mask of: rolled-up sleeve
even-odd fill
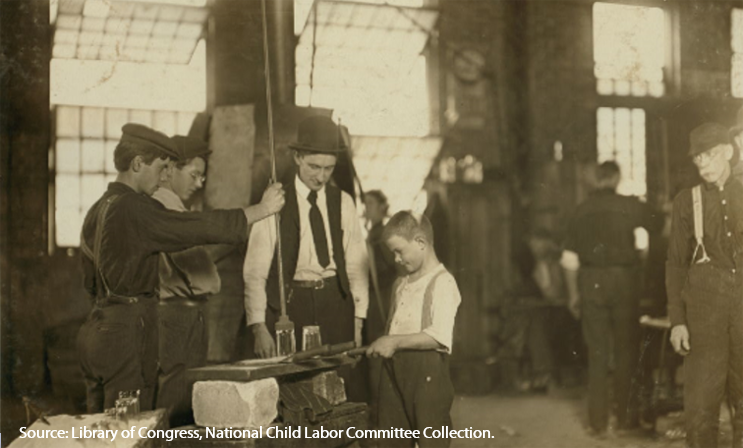
[[[461,296],[455,280],[451,274],[446,274],[437,279],[432,292],[432,301],[431,310],[432,316],[431,325],[423,329],[422,332],[427,334],[444,347],[447,353],[451,353],[453,341],[453,333],[456,315],[459,306],[461,302]]]
[[[346,193],[342,193],[341,211],[342,217],[343,241],[346,267],[355,308],[355,317],[365,319],[367,314],[369,299],[369,264],[366,244],[362,235],[360,223],[352,198]]]
[[[265,322],[267,303],[266,284],[275,250],[276,241],[275,218],[271,217],[254,224],[251,230],[243,267],[244,291],[244,303],[246,314],[247,325],[251,325]]]

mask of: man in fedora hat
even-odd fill
[[[703,181],[700,185],[680,192],[674,200],[666,273],[669,315],[672,327],[670,339],[675,351],[685,356],[684,381],[684,402],[687,433],[687,445],[691,447],[717,447],[720,406],[727,391],[734,410],[733,425],[733,447],[743,447],[743,301],[740,296],[743,289],[743,185],[733,180],[731,173],[734,151],[727,128],[717,123],[706,123],[691,131],[689,153]]]
[[[297,348],[301,347],[302,326],[319,325],[323,344],[353,341],[361,342],[361,329],[367,312],[368,298],[368,265],[366,249],[354,203],[350,195],[329,183],[340,153],[347,149],[338,127],[329,117],[313,116],[299,123],[297,141],[289,145],[298,171],[295,180],[286,187],[287,205],[280,216],[283,264],[287,285],[287,311],[296,328]],[[245,283],[245,301],[247,321],[255,338],[255,354],[261,357],[275,356],[276,350],[271,330],[279,313],[279,305],[275,225],[274,219],[269,219],[254,226],[251,232],[243,271]]]
[[[163,174],[170,161],[179,159],[178,149],[170,137],[142,125],[128,124],[122,127],[122,137],[114,152],[114,163],[118,173],[116,180],[90,209],[83,223],[81,239],[84,285],[93,303],[92,311],[78,333],[78,352],[86,386],[88,413],[99,413],[114,406],[120,392],[140,390],[140,408],[144,410],[152,409],[157,376],[158,354],[157,306],[159,283],[158,271],[160,252],[180,251],[196,245],[215,243],[239,243],[246,240],[249,225],[279,211],[284,203],[283,192],[279,184],[268,187],[260,204],[240,210],[222,210],[199,213],[181,213],[168,210],[150,197],[156,190]]]

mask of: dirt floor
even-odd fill
[[[587,416],[583,389],[556,389],[545,395],[521,395],[459,396],[455,399],[452,414],[455,429],[471,428],[491,431],[492,439],[464,439],[452,440],[451,448],[491,447],[508,448],[680,448],[684,446],[683,440],[669,438],[650,429],[631,436],[619,436],[610,431],[606,438],[602,440],[590,437],[585,430]],[[727,437],[723,434],[720,441],[720,447],[730,446],[729,431]],[[720,428],[727,428],[724,422]],[[664,421],[668,426],[668,418]]]

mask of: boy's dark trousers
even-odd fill
[[[130,304],[122,304],[106,303],[105,299],[96,304],[78,333],[77,346],[86,387],[88,413],[101,413],[106,409],[114,407],[120,391],[140,390],[140,409],[144,411],[153,409],[155,388],[157,380],[158,346],[158,331],[155,299],[140,298],[138,302]]]
[[[686,306],[686,313],[691,349],[684,361],[684,402],[687,433],[687,446],[695,448],[713,448],[718,446],[719,417],[720,407],[727,393],[733,408],[733,448],[743,448],[743,283],[739,272],[737,276],[707,264],[693,267],[689,272],[690,280],[681,295]]]
[[[450,438],[423,438],[423,431],[427,426],[439,431],[443,427],[452,428],[450,412],[454,396],[454,392],[449,373],[449,355],[427,349],[427,351],[405,351],[396,353],[391,359],[384,360],[381,373],[378,408],[378,429],[387,430],[391,428],[420,431],[421,438],[417,440],[401,438],[383,440],[383,446],[396,447],[413,447],[417,441],[419,447],[449,447]]]
[[[204,315],[204,307],[206,301],[204,297],[192,299],[186,298],[174,298],[159,302],[159,364],[158,387],[155,407],[168,409],[170,414],[170,426],[175,427],[193,424],[193,414],[191,408],[191,389],[186,378],[186,371],[191,368],[203,367],[206,363],[208,343],[207,325]]]
[[[608,382],[610,363],[613,354],[615,366],[613,378],[614,386],[614,400],[619,429],[630,429],[637,426],[639,420],[637,395],[639,387],[634,377],[638,363],[640,336],[639,311],[639,299],[636,286],[638,279],[637,270],[633,267],[581,267],[579,280],[581,303],[581,317],[584,337],[588,350],[589,378],[589,424],[595,431],[602,432],[607,429],[609,418],[609,393]]]

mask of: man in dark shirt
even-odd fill
[[[637,400],[632,395],[632,377],[638,360],[639,344],[639,293],[638,288],[640,260],[635,245],[635,229],[641,227],[649,231],[661,230],[662,216],[653,214],[650,208],[636,198],[619,195],[616,190],[620,180],[620,170],[615,162],[604,162],[597,169],[598,190],[577,208],[569,227],[562,263],[565,270],[571,311],[582,319],[583,334],[588,348],[589,380],[589,417],[591,430],[597,435],[603,435],[609,425],[608,375],[610,358],[615,360],[614,385],[618,430],[630,430],[638,426]]]
[[[120,174],[88,212],[83,225],[81,241],[83,256],[84,284],[94,303],[92,311],[78,336],[78,349],[87,389],[88,412],[100,412],[113,406],[121,391],[140,391],[140,406],[142,410],[152,409],[157,374],[158,348],[156,307],[159,283],[158,267],[159,253],[179,251],[195,245],[218,243],[242,243],[247,239],[249,225],[279,211],[284,203],[282,186],[276,184],[268,188],[260,204],[241,210],[221,210],[202,213],[182,213],[166,210],[160,203],[149,197],[156,191],[164,169],[171,159],[177,159],[177,149],[172,140],[165,135],[141,125],[127,124],[122,129],[123,135],[114,152],[114,163]]]
[[[678,353],[685,356],[684,379],[684,402],[687,433],[687,447],[717,447],[720,406],[727,390],[733,409],[733,447],[743,448],[743,186],[731,176],[731,165],[737,158],[726,129],[721,124],[707,123],[695,129],[690,136],[690,155],[704,182],[698,187],[701,204],[701,219],[695,224],[693,188],[681,191],[674,200],[672,223],[666,271],[669,317],[672,325],[671,342]]]

